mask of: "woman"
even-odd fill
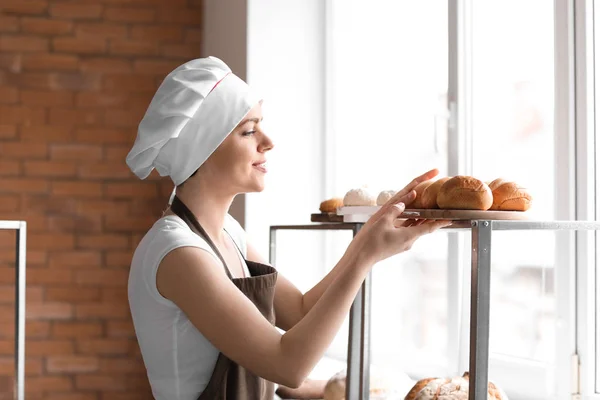
[[[436,176],[437,170],[430,171],[411,182],[366,223],[333,270],[305,295],[264,261],[246,237],[243,229],[227,212],[236,194],[263,191],[266,155],[274,146],[262,127],[261,100],[219,59],[211,57],[188,62],[170,73],[160,86],[140,124],[136,141],[127,158],[128,165],[140,178],[145,179],[155,167],[162,176],[169,176],[176,185],[170,207],[141,240],[133,256],[128,287],[130,306],[136,333],[154,396],[158,399],[273,399],[274,383],[298,389],[296,394],[301,397],[303,382],[333,340],[369,270],[379,261],[409,249],[417,238],[449,224],[445,221],[430,222],[408,221],[396,228],[394,222],[415,195],[413,189],[419,182]]]

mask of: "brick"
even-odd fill
[[[155,21],[156,13],[155,9],[149,8],[118,7],[107,7],[105,11],[104,18],[108,21],[112,21],[132,23],[141,22],[151,22]]]
[[[103,287],[101,295],[102,301],[109,302],[113,301],[118,303],[127,304],[128,300],[128,290],[126,286],[113,286],[111,287]]]
[[[19,100],[19,91],[17,87],[0,86],[0,103],[3,104],[13,104],[18,102]]]
[[[97,161],[102,159],[104,154],[102,146],[73,144],[53,144],[50,148],[50,160],[78,161],[84,163]],[[94,188],[90,192],[97,192]],[[94,186],[96,184],[91,184],[90,188]],[[79,194],[83,194],[81,191]]]
[[[72,356],[51,356],[46,361],[46,370],[50,373],[78,373],[95,372],[99,370],[99,360],[95,357],[70,355]]]
[[[78,108],[82,108],[91,107],[95,108],[108,107],[119,107],[127,105],[129,99],[127,95],[122,93],[79,93],[76,97],[76,104]]]
[[[43,18],[21,18],[21,28],[24,32],[45,35],[63,35],[71,33],[73,30],[73,22],[64,20],[60,20]]]
[[[107,333],[108,337],[115,337],[135,339],[136,335],[135,334],[135,330],[132,321],[128,320],[118,321],[109,320],[107,327]]]
[[[21,101],[24,105],[43,106],[72,106],[74,103],[74,94],[67,91],[45,91],[23,90],[21,93]]]
[[[31,144],[49,142],[70,142],[73,140],[74,134],[73,130],[69,127],[49,125],[33,125],[35,126],[22,127],[20,134],[21,134],[22,144],[27,145]],[[48,155],[48,146],[44,144],[44,156]],[[41,154],[41,147],[40,150],[40,156]]]
[[[43,195],[39,195],[35,194],[23,196],[23,209],[28,210],[34,213],[45,215],[72,215],[76,214],[78,204],[76,199],[72,198],[59,197],[50,195],[45,191]],[[48,229],[47,220],[46,222],[45,229]]]
[[[88,37],[84,38],[75,38],[71,37],[65,38],[54,38],[52,42],[52,47],[55,52],[65,53],[86,54],[101,54],[106,52],[107,44],[105,39],[101,39]]]
[[[127,235],[117,234],[94,234],[88,235],[82,234],[77,236],[77,247],[81,249],[96,249],[100,250],[109,249],[124,249],[129,248],[130,240]]]
[[[39,358],[27,358],[25,361],[25,376],[37,376],[41,375],[43,369],[42,360]],[[6,356],[0,356],[0,375],[12,375],[14,372],[15,362],[14,357]],[[1,400],[4,397],[0,397]]]
[[[71,378],[68,376],[41,376],[39,377],[29,377],[25,386],[25,390],[26,394],[33,393],[42,393],[48,391],[71,390],[73,389],[73,384]]]
[[[0,304],[15,304],[15,290],[14,285],[0,285]],[[26,289],[26,301],[28,305],[31,302],[42,302],[43,298],[43,287],[39,286],[30,286],[28,285]]]
[[[122,179],[131,178],[131,173],[123,159],[122,162],[102,163],[82,165],[79,167],[78,176],[84,179],[99,179],[103,180],[110,179]]]
[[[116,267],[120,268],[124,267],[129,268],[133,256],[133,252],[129,250],[110,250],[105,253],[105,262],[106,266],[112,268]]]
[[[134,184],[130,183],[107,183],[105,186],[105,196],[109,198],[154,198],[158,195],[156,183],[138,182]]]
[[[162,213],[167,203],[168,195],[163,198],[148,199],[140,198],[142,199],[133,198],[130,204],[129,215],[132,216],[138,216],[151,215],[158,218]]]
[[[142,359],[122,358],[102,358],[98,361],[100,362],[100,366],[99,370],[103,372],[114,372],[122,374],[123,373],[144,373],[146,370]]]
[[[45,70],[50,71],[73,71],[78,70],[80,61],[78,57],[73,55],[59,54],[48,54],[30,53],[28,54],[23,54],[22,65],[23,70],[28,71],[41,71]]]
[[[114,302],[105,302],[101,303],[79,304],[75,305],[75,315],[78,320],[91,319],[104,319],[108,318],[113,319],[117,319],[130,318],[129,308],[126,304]],[[86,288],[86,290],[92,290],[95,288]]]
[[[76,164],[72,162],[44,161],[25,161],[24,165],[25,173],[26,175],[36,177],[74,177],[76,174]]]
[[[151,56],[158,55],[159,51],[157,43],[153,42],[149,42],[143,41],[111,39],[109,47],[109,53],[116,55],[147,56]]]
[[[102,217],[98,215],[80,215],[76,216],[68,215],[52,215],[48,217],[48,232],[72,232],[77,234],[86,233],[98,233],[102,232]]]
[[[49,285],[62,284],[67,284],[73,282],[73,271],[66,269],[60,269],[38,268],[29,270],[27,274],[27,279],[28,283],[33,284]],[[70,237],[70,235],[61,234],[64,236]],[[60,236],[60,234],[55,234],[56,236]]]
[[[89,286],[126,286],[127,284],[129,272],[121,270],[97,269],[92,270],[79,270],[75,272],[75,280],[77,284]]]
[[[82,72],[97,72],[105,74],[108,73],[127,73],[132,71],[132,64],[130,60],[121,59],[117,58],[92,58],[90,59],[83,60],[80,66]]]
[[[0,9],[3,13],[20,14],[30,15],[41,14],[45,13],[47,9],[48,5],[47,1],[43,0],[2,0]]]
[[[73,306],[66,303],[31,303],[27,305],[27,313],[26,315],[27,319],[40,320],[63,320],[72,318],[73,314]],[[46,283],[44,282],[35,282],[38,283]],[[34,270],[38,271],[39,269]]]
[[[155,80],[153,76],[129,74],[113,74],[109,75],[106,75],[103,80],[103,89],[107,91],[113,91],[117,90],[127,92],[155,92],[158,87],[155,83]]]
[[[145,232],[156,222],[156,218],[150,215],[142,216],[131,216],[127,217],[119,216],[112,216],[108,215],[105,219],[104,227],[106,232]]]
[[[165,76],[167,75],[180,65],[180,63],[175,61],[169,60],[146,60],[143,59],[139,60],[134,60],[134,72],[137,74],[153,74],[161,76]]]
[[[77,342],[77,351],[82,354],[105,355],[124,355],[129,353],[132,346],[133,341],[125,339],[90,339],[92,340],[81,341]]]
[[[131,28],[131,38],[138,40],[144,40],[164,42],[170,42],[181,41],[183,37],[183,30],[181,26],[177,25],[138,25]]]
[[[187,59],[190,58],[197,58],[200,54],[200,45],[195,43],[189,44],[170,44],[161,46],[160,54],[166,57]]]
[[[49,51],[49,39],[34,36],[22,35],[4,35],[0,37],[0,51],[5,52],[9,52],[13,51],[18,52],[34,52]]]
[[[81,37],[91,37],[98,38],[96,37],[109,38],[126,38],[128,35],[128,29],[127,25],[103,23],[81,23],[76,26],[75,31],[76,36]]]
[[[36,179],[29,179],[7,178],[0,178],[0,193],[4,192],[7,193],[44,193],[48,191],[48,182],[44,180]]]
[[[29,356],[43,356],[60,355],[73,354],[75,349],[72,340],[60,340],[32,340],[27,343],[27,347],[26,351]]]
[[[144,111],[139,112],[131,110],[106,110],[105,116],[105,120],[110,122],[111,125],[117,127],[122,127],[137,128],[142,119],[144,115]],[[124,156],[121,160],[125,160]]]
[[[78,303],[75,307],[81,307],[79,303],[94,302],[98,301],[101,296],[100,290],[96,288],[86,288],[84,289],[76,287],[47,287],[45,296],[48,301],[60,301],[72,303]],[[76,317],[80,317],[80,311],[76,309]],[[90,311],[84,308],[84,316],[86,311]],[[92,314],[95,309],[92,309]]]
[[[52,393],[45,394],[44,400],[98,400],[98,397],[96,393],[84,392],[71,393],[61,392],[56,392]]]
[[[43,143],[10,142],[3,142],[0,148],[0,156],[4,159],[8,158],[15,159],[28,158],[33,159],[37,158],[39,159],[46,158],[48,153],[48,146]]]
[[[51,332],[53,337],[58,338],[67,338],[80,339],[98,337],[103,336],[103,324],[99,322],[77,322],[57,321],[53,323]]]
[[[19,18],[15,16],[1,15],[0,16],[0,32],[15,32],[19,31]]]
[[[88,128],[81,128],[76,130],[76,139],[78,143],[97,144],[116,144],[131,143],[135,136],[136,131],[128,132],[126,130],[118,129]]]
[[[181,8],[169,7],[160,7],[157,12],[157,21],[164,23],[171,23],[180,24],[195,25],[197,26],[202,24],[202,10],[185,9]]]
[[[37,123],[46,123],[46,113],[44,108],[9,106],[0,106],[0,120],[5,125],[15,124],[30,125]],[[2,148],[0,149],[0,153],[3,153]],[[6,145],[4,142],[2,147]]]
[[[51,125],[72,126],[79,126],[98,125],[103,121],[102,116],[102,111],[98,110],[72,109],[56,108],[51,108],[49,111],[49,122]]]
[[[36,321],[28,320],[25,325],[26,335],[26,339],[44,339],[48,338],[50,330],[50,323],[47,321]],[[9,324],[3,323],[0,326],[0,338],[3,339],[14,339],[15,335],[15,328],[13,323]],[[12,311],[7,309],[7,315],[14,315],[14,307]],[[0,340],[0,348],[2,348],[1,344],[5,340]],[[7,354],[14,354],[14,349]],[[26,353],[28,358],[30,358],[28,353]]]
[[[129,203],[128,201],[100,200],[90,200],[92,199],[79,202],[77,210],[78,213],[91,213],[105,215],[105,214],[120,215],[125,215],[130,212]]]
[[[64,268],[68,269],[75,268],[87,268],[99,266],[101,265],[101,256],[99,252],[95,251],[66,251],[64,252],[53,252],[49,257],[49,268]]]
[[[17,195],[0,195],[0,212],[16,212],[20,210],[20,197]],[[2,162],[0,160],[0,169]]]
[[[57,181],[51,183],[51,193],[58,196],[81,197],[100,197],[102,194],[102,184],[82,181]]]
[[[17,134],[17,126],[13,125],[0,124],[0,139],[11,139],[16,138]],[[3,146],[7,145],[3,142]],[[0,154],[2,154],[1,150]]]
[[[23,72],[16,75],[10,79],[22,89],[45,89],[43,90],[51,89],[51,84],[52,74],[44,72]]]
[[[22,66],[22,59],[24,55],[15,53],[6,53],[4,54],[0,54],[0,68],[7,71],[11,73],[17,73],[21,72]],[[31,56],[31,53],[26,54]]]
[[[98,4],[71,2],[63,1],[65,2],[55,2],[50,6],[49,13],[52,17],[68,19],[98,19],[101,17],[103,10],[103,6]]]
[[[72,249],[75,244],[75,240],[73,235],[67,234],[59,234],[55,233],[51,234],[42,234],[37,233],[28,235],[28,248],[35,249],[42,249],[59,250]],[[28,281],[34,282],[33,281],[28,274]]]
[[[131,148],[130,146],[104,146],[104,159],[108,161],[124,161]]]
[[[51,75],[49,83],[51,88],[57,90],[64,90],[91,91],[89,90],[95,91],[101,88],[101,77],[99,74],[81,73],[68,73],[57,73]]]
[[[185,36],[184,41],[187,43],[200,43],[202,40],[203,35],[202,33],[202,29],[198,28],[186,28],[185,31]]]
[[[0,176],[15,176],[19,175],[21,171],[20,162],[18,161],[0,160]]]

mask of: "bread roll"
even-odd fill
[[[469,382],[469,378],[467,372],[461,377],[453,377],[452,379],[436,378],[424,379],[417,382],[403,400],[468,400]],[[498,387],[490,381],[488,384],[488,393],[487,400],[508,400],[506,394]]]
[[[455,176],[445,182],[440,189],[437,198],[437,204],[442,209],[475,210],[488,210],[491,206],[493,202],[493,196],[491,191],[487,184],[480,180],[469,176]]]
[[[343,199],[339,198],[331,198],[333,199],[329,199],[322,202],[321,203],[319,208],[322,213],[333,213],[337,212],[337,208],[342,207],[343,205]]]
[[[377,198],[376,203],[378,206],[382,206],[388,202],[397,192],[393,190],[386,190],[381,192],[380,192]]]
[[[352,189],[347,192],[344,197],[343,202],[344,206],[376,206],[376,198],[372,192],[366,187],[361,187],[363,188]]]
[[[490,183],[490,189],[492,190],[493,202],[490,208],[491,210],[510,211],[526,211],[531,207],[532,197],[525,188],[519,186],[517,183],[505,181],[499,178]]]
[[[404,400],[415,400],[416,397],[419,392],[428,384],[432,381],[433,381],[439,378],[427,378],[417,381],[415,384],[409,392],[405,397]]]
[[[423,208],[422,203],[422,194],[425,189],[434,182],[433,180],[429,180],[420,183],[413,189],[416,193],[416,198],[410,203],[406,204],[406,208],[417,209],[421,209]]]
[[[431,184],[426,187],[421,195],[421,204],[422,208],[427,209],[436,209],[440,207],[437,204],[437,197],[440,189],[444,183],[448,181],[451,177],[445,177],[437,180]]]
[[[346,371],[340,371],[330,378],[324,389],[323,400],[345,400],[346,388]],[[371,399],[376,398],[386,398],[389,394],[389,384],[386,379],[371,372],[370,381],[370,389],[369,394]]]

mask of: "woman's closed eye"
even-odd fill
[[[242,136],[249,136],[254,134],[255,132],[256,134],[256,130],[250,130],[252,131],[247,131],[242,133]]]

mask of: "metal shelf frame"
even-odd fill
[[[590,221],[539,221],[517,220],[474,220],[470,221],[458,221],[443,231],[471,230],[471,276],[470,299],[469,386],[469,400],[487,400],[489,355],[491,255],[493,231],[521,230],[568,230],[572,231],[591,230],[600,230],[600,222]],[[350,311],[348,346],[346,399],[369,400],[370,360],[370,349],[371,274],[369,273],[356,296]],[[366,221],[362,222],[316,223],[305,225],[275,225],[270,227],[269,258],[272,265],[276,263],[276,233],[280,230],[352,230],[355,237]]]

